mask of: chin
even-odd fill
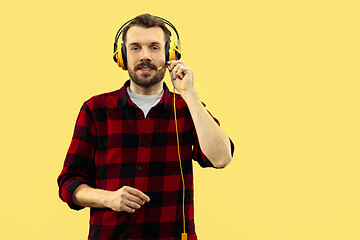
[[[138,78],[143,79],[149,79],[152,75],[153,74],[145,73],[144,74],[140,74],[140,77]]]

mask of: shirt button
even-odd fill
[[[143,116],[141,116],[140,115],[139,120],[142,120],[143,118]]]
[[[143,147],[145,145],[145,141],[142,141],[141,144]]]
[[[139,168],[138,166],[138,170],[141,171],[144,169],[140,166]]]

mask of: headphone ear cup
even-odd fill
[[[118,65],[118,50],[115,50],[114,55],[113,53],[113,58],[114,62]]]
[[[168,59],[171,60],[180,60],[181,56],[181,52],[180,52],[176,43],[171,41],[169,43],[169,48],[168,52],[169,54]]]
[[[181,53],[178,49],[178,47],[176,47],[175,56],[176,60],[180,60],[181,58]]]
[[[126,47],[124,43],[122,43],[121,46],[121,54],[118,54],[118,62],[119,68],[120,66],[123,70],[127,70],[127,51]]]
[[[169,60],[169,56],[170,48],[171,41],[170,40],[166,42],[165,47],[165,58],[166,64]]]

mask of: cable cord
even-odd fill
[[[174,107],[174,114],[175,126],[177,141],[177,149],[179,162],[181,174],[182,182],[182,202],[183,220],[183,232],[181,235],[181,240],[187,240],[187,234],[185,228],[185,187],[184,174],[183,174],[181,158],[180,152],[179,139],[178,129],[177,122],[176,110],[175,99],[176,96],[175,91],[175,86],[173,89],[174,97],[173,101]]]

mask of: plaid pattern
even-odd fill
[[[148,195],[151,200],[132,214],[125,212],[116,212],[110,209],[90,208],[90,230],[88,239],[121,239],[174,240],[179,239],[182,231],[182,185],[178,159],[173,107],[173,95],[164,82],[164,95],[158,104],[149,111],[147,118],[144,118],[143,112],[129,99],[126,88],[130,84],[128,80],[120,90],[95,96],[84,103],[77,118],[73,137],[65,161],[62,171],[58,178],[59,192],[60,198],[64,201],[73,209],[78,210],[83,208],[72,203],[72,195],[77,186],[83,183],[96,188],[114,191],[126,185],[138,189]],[[193,190],[193,178],[192,159],[196,160],[202,167],[214,167],[201,151],[191,116],[186,104],[179,94],[176,94],[176,103],[181,156],[186,188],[185,208],[186,220],[186,230],[189,236],[189,240],[196,240],[194,221]],[[233,152],[233,143],[231,142]]]

